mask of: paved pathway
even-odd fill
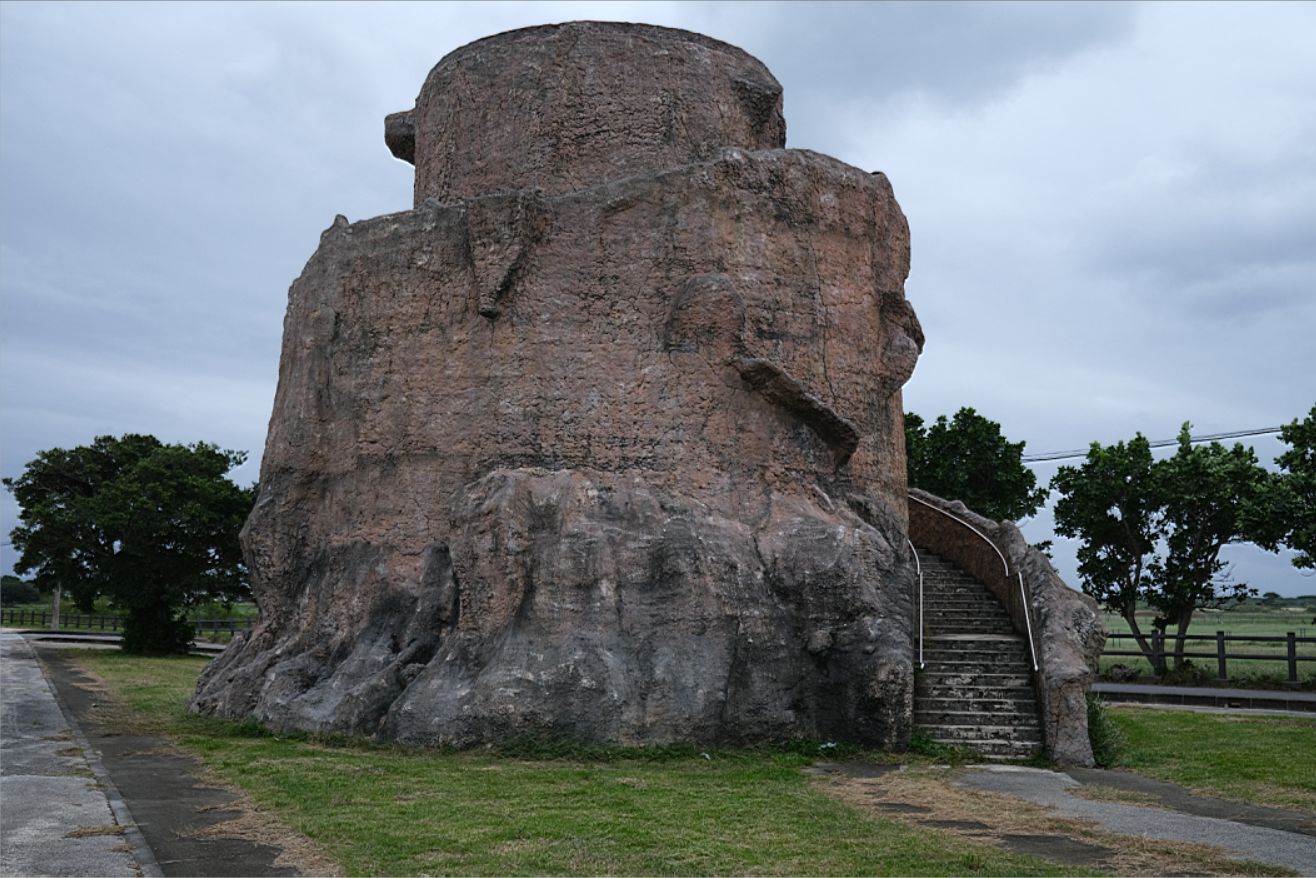
[[[1304,876],[1316,876],[1316,836],[1217,817],[1188,814],[1159,808],[1085,799],[1070,794],[1081,783],[1066,773],[1014,766],[985,766],[962,777],[958,783],[968,787],[1012,795],[1051,809],[1061,816],[1094,821],[1109,831],[1129,836],[1206,844],[1221,848],[1242,859],[1286,867]],[[1100,772],[1088,773],[1090,780],[1100,782]]]
[[[103,697],[70,656],[83,647],[43,644],[36,647],[47,676],[68,716],[82,730],[116,789],[120,791],[158,866],[157,874],[168,876],[297,876],[297,868],[277,862],[281,849],[249,837],[229,821],[244,814],[236,792],[210,783],[199,760],[180,751],[166,739],[119,728],[103,728],[94,707]]]
[[[81,734],[68,723],[29,645],[16,633],[0,630],[0,876],[67,875],[132,876],[161,874],[116,793],[97,773],[98,760],[88,752]]]

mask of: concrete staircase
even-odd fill
[[[991,759],[1026,759],[1043,748],[1039,714],[1032,683],[1032,666],[1025,637],[1015,633],[1007,613],[986,586],[945,559],[921,549],[917,551],[924,577],[924,670],[916,675],[914,725],[937,742],[971,748]]]

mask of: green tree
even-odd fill
[[[1225,545],[1248,542],[1273,551],[1283,533],[1283,521],[1277,516],[1275,476],[1260,465],[1253,450],[1238,444],[1229,449],[1216,442],[1205,445],[1192,445],[1189,424],[1182,425],[1177,453],[1160,463],[1161,501],[1163,505],[1166,552],[1161,587],[1147,596],[1149,604],[1159,612],[1155,624],[1163,630],[1174,625],[1176,665],[1181,665],[1187,631],[1196,608],[1215,607],[1231,600],[1242,600],[1256,592],[1244,583],[1231,581],[1219,554]]]
[[[33,584],[11,575],[5,574],[0,579],[0,605],[28,604],[35,603],[41,599],[41,595]]]
[[[909,484],[945,498],[959,500],[979,514],[998,520],[1018,520],[1033,515],[1046,499],[1047,490],[1036,486],[1036,476],[1021,460],[1025,442],[1011,443],[1002,434],[1001,425],[978,414],[973,408],[963,407],[950,419],[940,415],[929,429],[921,417],[913,413],[905,413],[905,433]]]
[[[1285,504],[1285,517],[1288,523],[1283,543],[1298,552],[1292,563],[1296,568],[1316,569],[1316,405],[1314,405],[1303,421],[1296,420],[1281,428],[1280,439],[1291,447],[1277,457],[1276,461],[1285,473],[1281,480],[1281,502]]]
[[[254,500],[254,488],[240,488],[225,475],[245,460],[245,453],[222,450],[211,444],[167,445],[152,436],[129,434],[121,437],[99,436],[89,446],[41,451],[19,477],[2,480],[21,506],[20,524],[11,534],[19,554],[16,571],[33,573],[38,588],[62,587],[82,609],[89,610],[98,597],[104,596],[126,612],[123,649],[139,653],[185,652],[193,634],[183,612],[194,603],[214,599],[233,600],[250,591],[237,538]]]
[[[1173,457],[1153,462],[1148,441],[1139,434],[1132,441],[1105,448],[1094,442],[1082,467],[1062,467],[1050,484],[1061,495],[1056,506],[1056,532],[1080,539],[1079,571],[1084,591],[1126,619],[1142,651],[1155,663],[1150,644],[1138,625],[1135,610],[1140,599],[1158,612],[1152,626],[1164,632],[1173,625],[1175,665],[1182,666],[1186,633],[1196,609],[1217,606],[1256,593],[1244,583],[1230,581],[1219,551],[1231,543],[1251,542],[1273,550],[1284,529],[1275,476],[1260,466],[1252,449],[1237,445],[1228,449],[1218,443],[1194,446],[1185,422]]]
[[[1080,467],[1062,466],[1050,484],[1060,495],[1055,507],[1055,529],[1058,534],[1082,540],[1077,552],[1078,568],[1084,592],[1125,619],[1140,649],[1150,657],[1153,650],[1135,615],[1140,601],[1155,590],[1163,564],[1157,555],[1157,543],[1163,536],[1161,492],[1148,439],[1138,434],[1132,440],[1105,447],[1093,442],[1084,463]]]

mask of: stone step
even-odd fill
[[[1008,741],[987,739],[973,740],[939,738],[928,729],[930,740],[944,745],[969,748],[988,759],[1005,760],[1027,760],[1042,750],[1040,743],[1023,742],[1017,743]]]
[[[995,596],[983,587],[979,586],[975,589],[933,589],[925,588],[923,593],[925,602],[936,601],[993,602],[997,602]]]
[[[1006,688],[1013,688],[1017,686],[1031,686],[1031,667],[1026,674],[1020,670],[1013,673],[1007,671],[975,672],[971,671],[960,671],[953,669],[940,669],[930,666],[924,669],[920,675],[929,685],[956,686],[998,686]]]
[[[960,698],[942,698],[930,696],[916,695],[914,700],[915,712],[932,715],[946,713],[969,712],[983,716],[1026,714],[1037,716],[1036,702],[1029,696],[1016,699],[1008,699],[1000,697],[967,700]]]
[[[974,723],[965,725],[932,725],[922,726],[934,739],[947,740],[997,740],[1026,745],[1040,746],[1041,742],[1040,730],[1034,725],[1032,729],[1011,725],[990,725]]]
[[[955,673],[967,670],[995,671],[1015,675],[1026,675],[1032,673],[1032,665],[1026,656],[1011,656],[1005,657],[989,654],[953,656],[933,655],[925,653],[922,665],[923,672],[950,672]],[[918,657],[916,652],[914,661],[918,662]]]
[[[923,580],[925,590],[931,587],[949,587],[987,589],[985,584],[973,577],[963,574],[930,573],[925,570]]]
[[[1013,626],[1004,621],[986,622],[975,622],[939,620],[935,622],[925,619],[924,630],[927,635],[943,636],[948,635],[982,633],[995,633],[1004,635],[1013,633]]]
[[[991,595],[987,593],[964,593],[960,594],[932,593],[924,592],[924,606],[933,605],[952,607],[962,606],[966,607],[989,606],[1000,606],[999,602]]]
[[[952,620],[965,619],[977,619],[1010,622],[1008,615],[999,607],[984,607],[975,609],[961,608],[946,608],[925,606],[923,614],[925,622],[931,618]]]
[[[1016,656],[1028,657],[1030,653],[1026,645],[1021,643],[1010,644],[1003,647],[976,644],[971,642],[962,644],[948,645],[939,641],[935,642],[930,638],[925,638],[923,645],[923,651],[925,655],[943,655],[956,661],[966,655],[973,654],[994,656],[997,660],[1007,660]],[[918,644],[916,639],[916,648]]]
[[[942,620],[950,622],[981,620],[987,622],[1010,621],[1004,610],[998,607],[978,610],[952,609],[936,609],[924,607],[924,618],[925,624],[930,619]]]
[[[1023,701],[1033,697],[1032,686],[1018,686],[1003,688],[992,686],[962,686],[949,688],[926,686],[921,686],[916,682],[915,695],[915,702],[924,701],[928,703],[944,701],[952,701],[964,704],[995,703],[1005,701]]]
[[[925,618],[930,615],[943,615],[947,616],[962,615],[973,617],[995,617],[1010,618],[999,604],[984,602],[973,604],[960,603],[954,604],[936,602],[925,602],[923,607]]]
[[[953,599],[976,600],[980,599],[996,601],[995,595],[980,585],[971,588],[930,588],[925,586],[923,593],[925,601],[941,598]]]
[[[934,661],[924,659],[923,674],[963,675],[968,674],[974,675],[993,674],[1015,676],[1029,676],[1032,672],[1031,664],[1024,661],[996,661],[992,660],[980,661],[969,660],[957,661],[938,660]]]
[[[987,712],[974,710],[970,711],[946,711],[920,710],[916,704],[914,719],[915,725],[920,727],[967,726],[981,725],[991,727],[1001,727],[1005,726],[1017,728],[1023,727],[1035,732],[1039,727],[1037,712],[1015,711],[1006,712],[1002,711]]]

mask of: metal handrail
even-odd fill
[[[915,559],[918,582],[918,666],[921,670],[925,667],[924,658],[924,584],[921,563],[916,549],[911,540],[907,538],[907,542]]]
[[[1034,672],[1036,673],[1039,669],[1031,624],[1031,607],[1027,592],[1023,581],[1022,572],[1017,570],[1016,573],[1018,579],[1021,598],[1025,619],[1027,633]]]
[[[934,511],[944,515],[969,529],[991,547],[1003,564],[1006,579],[1009,579],[1010,567],[1004,555],[996,544],[972,524],[951,513],[921,499],[909,493],[909,498]],[[1034,672],[1039,670],[1035,645],[1031,625],[1031,611],[1021,571],[1015,571],[1018,579],[1031,658]]]

